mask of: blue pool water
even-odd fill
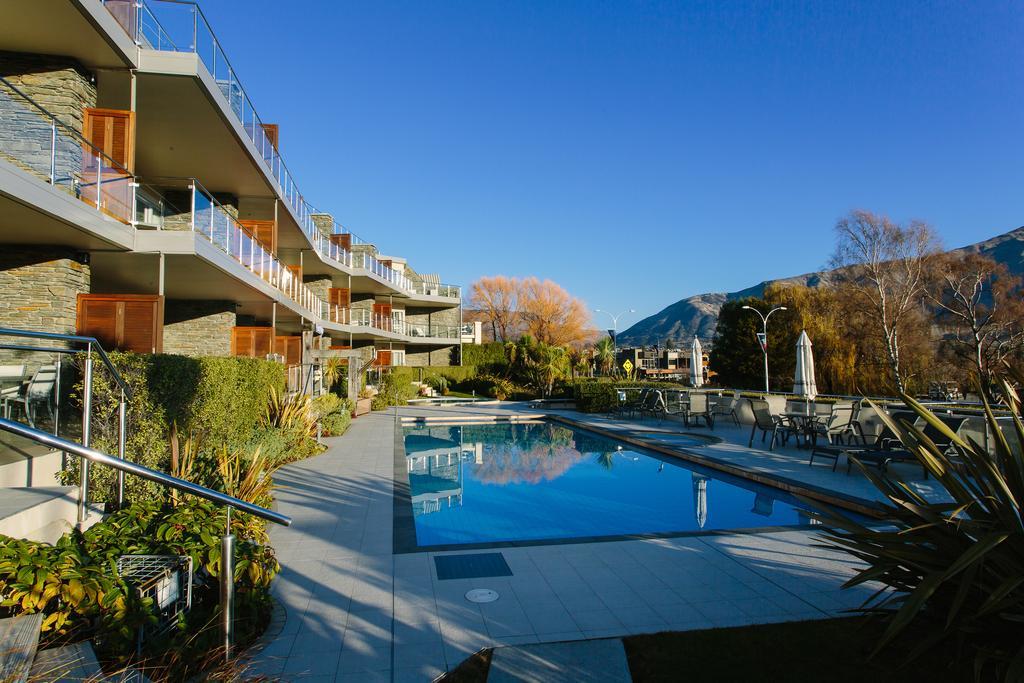
[[[629,445],[588,432],[546,422],[541,423],[406,427],[404,437],[417,546],[426,546],[751,528],[805,524],[810,520],[794,498],[780,491],[684,463],[678,459],[632,450]]]

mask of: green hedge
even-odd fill
[[[687,388],[682,384],[663,382],[619,381],[603,378],[578,380],[565,384],[564,395],[575,399],[577,409],[583,412],[607,412],[613,409],[618,403],[616,388],[658,388],[662,389]]]
[[[462,356],[463,366],[485,367],[489,373],[508,366],[508,357],[505,344],[498,342],[492,342],[479,345],[465,343],[462,347]]]
[[[128,429],[127,458],[151,468],[168,471],[171,463],[170,433],[172,424],[176,424],[180,443],[192,434],[199,438],[204,449],[226,446],[230,449],[259,445],[265,437],[269,441],[264,452],[297,447],[290,435],[270,434],[262,425],[271,387],[282,393],[286,383],[286,369],[281,363],[248,358],[195,358],[180,356],[116,352],[111,354],[111,360],[132,391],[127,414]],[[93,381],[92,446],[107,453],[117,453],[119,391],[107,371],[95,371]],[[112,501],[116,474],[110,468],[92,467],[90,481],[96,501]],[[164,490],[155,484],[133,477],[126,477],[126,488],[130,498],[164,496]],[[70,462],[63,478],[69,483],[77,483],[78,462]],[[82,390],[80,382],[74,389],[79,404]]]

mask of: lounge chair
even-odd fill
[[[872,445],[866,447],[844,446],[817,447],[813,450],[809,464],[813,464],[814,456],[820,456],[833,459],[833,471],[835,471],[839,456],[845,454],[847,458],[847,475],[852,469],[851,456],[865,463],[875,465],[881,471],[886,471],[889,465],[895,462],[909,462],[921,465],[925,478],[929,475],[914,453],[904,448],[898,436],[885,426]],[[921,432],[945,453],[953,449],[952,441],[936,428],[926,423]],[[968,418],[959,416],[937,416],[955,435],[962,427]],[[890,416],[899,423],[914,425],[918,419],[917,413],[909,411],[895,411]]]
[[[665,414],[665,410],[666,406],[664,398],[660,390],[651,390],[647,395],[645,399],[640,405],[638,409],[642,420],[645,415],[649,414],[653,417],[663,418]]]
[[[750,439],[747,447],[752,447],[754,436],[759,428],[762,432],[762,444],[768,435],[770,432],[772,436],[768,449],[772,451],[781,431],[783,443],[788,435],[788,427],[780,417],[772,414],[767,401],[760,399],[751,399],[750,403],[754,418]]]

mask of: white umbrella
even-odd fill
[[[702,386],[703,382],[703,356],[702,347],[696,335],[693,341],[691,353],[691,382],[693,386],[698,388]]]
[[[806,331],[802,331],[796,345],[797,353],[793,393],[806,398],[809,402],[816,397],[817,391],[815,378],[812,345]]]

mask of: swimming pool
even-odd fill
[[[593,433],[550,422],[405,427],[404,431],[405,469],[409,485],[408,503],[415,531],[415,545],[419,547],[677,533],[801,525],[810,521],[806,512],[789,494],[666,456],[657,455]],[[704,442],[695,437],[691,446]]]

